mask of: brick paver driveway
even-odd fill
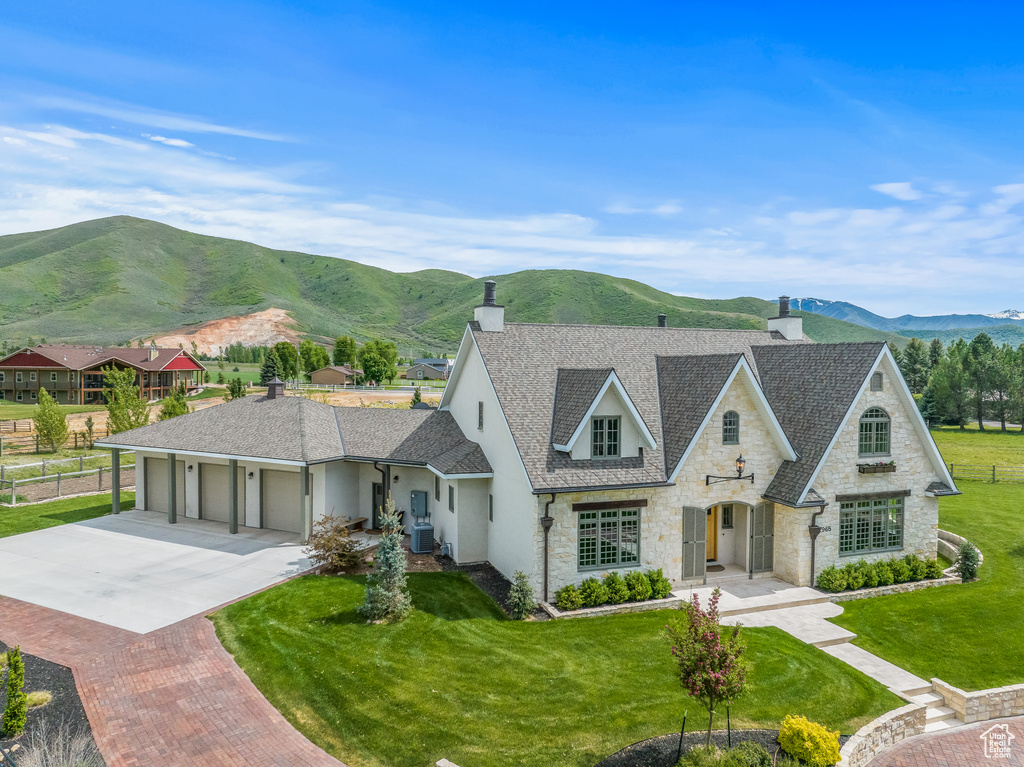
[[[924,735],[907,740],[882,753],[870,763],[868,767],[980,767],[984,765],[995,767],[1024,767],[1024,716],[981,723],[959,728],[949,732]],[[1015,738],[1010,743],[1008,756],[998,755],[991,750],[986,754],[986,733],[996,736],[990,745],[996,745],[1007,742],[1004,736],[1007,732]]]

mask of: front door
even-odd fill
[[[706,531],[707,551],[706,557],[708,562],[717,560],[717,549],[718,537],[717,532],[718,506],[713,506],[707,510],[707,527]]]
[[[383,483],[373,483],[372,488],[372,492],[373,504],[370,517],[371,521],[371,526],[375,529],[379,529],[379,522],[384,502]]]

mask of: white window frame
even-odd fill
[[[32,382],[36,382],[37,380],[37,372],[33,370],[34,371],[30,371],[29,376],[29,381]]]
[[[19,391],[16,396],[16,400],[20,402],[21,401],[23,401],[23,392]]]
[[[50,375],[50,381],[52,382],[56,382],[57,380],[57,373],[55,372],[51,372]]]
[[[15,376],[16,374],[16,380],[15,378],[16,383],[22,383],[23,381],[23,371],[16,371]]]

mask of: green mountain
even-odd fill
[[[958,328],[945,330],[923,329],[907,329],[901,332],[908,337],[916,337],[926,342],[934,338],[939,338],[945,346],[961,338],[970,341],[976,336],[983,332],[990,336],[995,344],[999,346],[1006,344],[1017,347],[1024,343],[1024,327],[1012,324],[1003,324],[990,326],[967,328]]]
[[[342,259],[269,249],[250,243],[190,233],[152,221],[120,216],[79,223],[48,231],[0,236],[0,337],[20,344],[30,337],[66,342],[115,344],[186,326],[275,307],[290,311],[304,333],[329,339],[344,333],[362,340],[378,336],[395,340],[404,354],[438,350],[454,351],[473,309],[482,299],[483,281],[455,272],[432,270],[400,274]],[[676,296],[632,280],[594,273],[569,270],[533,270],[498,276],[498,295],[509,321],[636,325],[654,324],[657,313],[666,313],[672,326],[731,328],[763,328],[778,306],[756,298],[712,300]],[[906,339],[820,315],[805,313],[805,333],[817,341]]]

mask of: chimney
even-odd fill
[[[663,313],[658,315],[658,327],[663,328],[667,327],[667,315]]]
[[[485,283],[484,302],[474,309],[474,320],[479,323],[481,330],[488,332],[502,332],[504,327],[504,307],[496,304],[495,294],[496,282],[488,279]]]
[[[779,296],[779,316],[767,320],[768,331],[778,331],[785,339],[793,341],[805,339],[802,330],[802,318],[798,316],[792,316],[790,309],[790,298],[786,296]]]
[[[148,360],[151,361],[155,360],[158,355],[158,351],[154,340],[151,344],[148,354]]]
[[[271,400],[284,397],[284,382],[275,376],[275,377],[268,382],[267,399]]]

